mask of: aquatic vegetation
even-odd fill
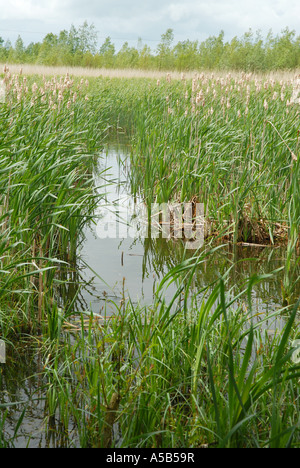
[[[93,213],[100,195],[95,190],[91,176],[95,161],[95,151],[101,146],[101,136],[106,125],[98,119],[89,132],[88,105],[85,99],[87,86],[83,81],[76,85],[67,76],[58,83],[55,78],[51,81],[43,80],[43,88],[39,88],[36,82],[30,83],[21,75],[11,76],[7,69],[4,79],[6,86],[6,100],[0,107],[0,131],[1,135],[0,152],[0,214],[1,218],[0,237],[1,276],[0,287],[2,334],[8,333],[13,328],[15,334],[23,326],[33,328],[42,324],[53,311],[58,300],[59,278],[60,272],[74,261],[77,246],[80,241],[82,228]],[[93,131],[97,132],[100,141],[95,141]]]
[[[75,421],[81,446],[86,447],[207,447],[276,447],[300,446],[298,417],[300,368],[295,359],[295,320],[299,303],[287,313],[287,320],[283,331],[270,336],[263,326],[265,321],[279,317],[283,310],[257,321],[250,304],[245,307],[240,300],[251,292],[251,281],[235,298],[225,290],[227,281],[224,277],[205,298],[196,305],[196,298],[186,309],[179,300],[181,287],[173,301],[174,311],[170,314],[170,305],[163,300],[163,282],[158,291],[158,299],[153,307],[138,308],[129,302],[116,305],[115,315],[109,317],[87,316],[67,331],[73,336],[61,350],[46,361],[45,369],[48,380],[47,400],[49,404],[49,415],[62,422],[67,432],[71,420]],[[205,259],[201,257],[177,266],[166,276],[165,283],[192,273],[194,264]]]
[[[294,105],[291,98],[293,91],[292,82],[279,82],[272,79],[259,79],[249,74],[232,77],[229,73],[222,78],[202,73],[195,76],[192,80],[160,81],[159,87],[155,82],[146,81],[114,80],[98,82],[99,91],[111,100],[112,120],[127,128],[132,128],[134,133],[134,148],[132,154],[133,171],[131,175],[133,192],[141,191],[148,203],[174,201],[189,201],[196,196],[200,202],[204,202],[212,233],[223,233],[235,242],[240,241],[256,243],[274,243],[286,240],[289,226],[288,218],[289,188],[292,172],[297,171],[299,105]]]
[[[284,298],[289,301],[295,285],[291,278],[299,257],[299,130],[299,106],[295,97],[298,93],[298,76],[285,80],[267,76],[257,76],[250,73],[216,75],[205,73],[199,73],[188,79],[184,76],[179,80],[167,75],[164,80],[102,80],[95,82],[96,90],[107,98],[104,113],[113,125],[124,127],[131,136],[132,142],[130,182],[133,194],[142,196],[150,209],[152,203],[187,202],[194,200],[204,204],[206,237],[220,239],[235,243],[269,245],[288,245],[286,261],[286,277],[282,289]]]
[[[6,432],[9,414],[14,408],[4,392],[0,401],[0,446],[15,446],[27,407],[37,398],[43,403],[44,434],[60,433],[60,446],[177,448],[184,447],[299,447],[299,300],[294,295],[299,277],[299,109],[293,99],[293,83],[255,77],[250,74],[215,76],[202,73],[190,79],[173,80],[170,74],[160,79],[93,79],[13,75],[6,69],[3,77],[6,89],[5,102],[0,104],[0,315],[1,337],[11,344],[8,363],[20,343],[29,343],[35,349],[37,386],[26,402],[16,400],[16,406],[21,406],[12,435]],[[163,279],[157,286],[153,302],[143,306],[135,304],[123,293],[120,300],[108,298],[102,314],[77,310],[76,301],[82,285],[76,276],[78,246],[83,240],[83,229],[90,220],[103,193],[95,188],[92,175],[100,150],[109,128],[120,129],[129,136],[131,145],[129,182],[133,196],[142,197],[149,208],[152,203],[200,201],[205,207],[207,245],[195,252],[176,252]],[[199,266],[220,248],[220,242],[230,245],[283,245],[285,254],[279,267],[266,273],[260,265],[246,281],[236,268],[234,254],[229,269],[220,264],[219,277],[202,287]],[[282,278],[282,306],[264,315],[254,310],[252,290],[266,278]],[[12,377],[8,372],[0,372],[0,382],[9,390]],[[168,285],[176,285],[172,300],[165,300]],[[158,251],[153,268],[161,269],[162,257]],[[159,243],[150,239],[145,248],[154,248]]]

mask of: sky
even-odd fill
[[[47,33],[51,32],[56,34],[63,29],[69,30],[72,24],[78,28],[86,19],[89,24],[94,24],[98,32],[99,46],[103,43],[106,37],[110,36],[113,43],[119,48],[126,41],[132,46],[137,46],[138,37],[154,51],[160,41],[160,37],[168,28],[172,28],[174,32],[174,43],[188,39],[203,41],[211,35],[218,35],[222,29],[225,34],[225,40],[230,40],[235,36],[240,37],[251,28],[254,32],[261,30],[264,37],[271,28],[274,34],[280,33],[286,26],[300,34],[300,0],[180,0],[110,0],[106,1],[100,0],[0,0],[0,36],[5,40],[9,39],[14,43],[20,33],[26,45],[32,42],[41,42]]]

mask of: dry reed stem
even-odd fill
[[[282,137],[276,128],[273,123],[267,120],[266,122],[270,124],[274,129],[279,136],[282,141],[285,145],[291,154],[292,160],[297,161],[298,159],[296,155],[287,144],[285,140]]]
[[[91,68],[64,66],[55,66],[33,65],[27,64],[21,65],[11,64],[8,68],[12,74],[20,74],[20,67],[22,70],[22,75],[29,75],[62,76],[68,73],[74,76],[81,77],[96,77],[123,78],[149,78],[158,79],[167,77],[168,81],[174,80],[183,80],[182,72],[172,71],[147,70],[137,69],[120,69],[98,68]],[[291,71],[274,71],[263,74],[262,73],[256,74],[250,73],[251,79],[263,79],[267,77],[274,80],[286,82],[294,80],[295,76],[299,76],[300,70],[293,70]],[[229,75],[233,78],[240,77],[243,72],[234,71],[230,72],[226,71],[221,71],[201,70],[203,74],[217,78],[221,78]],[[193,79],[201,71],[195,70],[193,71],[185,72],[184,77],[185,80]],[[0,63],[0,70],[3,70],[6,65]]]

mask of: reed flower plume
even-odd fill
[[[295,81],[293,85],[293,92],[290,101],[290,103],[295,104],[300,104],[300,75]]]

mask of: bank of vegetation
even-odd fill
[[[300,37],[295,30],[291,30],[287,27],[275,36],[271,29],[265,38],[260,31],[254,32],[250,29],[240,37],[235,37],[230,40],[225,40],[224,30],[215,36],[209,36],[205,41],[191,40],[187,39],[174,44],[174,30],[168,29],[161,36],[160,41],[154,50],[139,38],[135,47],[126,42],[118,50],[111,38],[107,37],[99,47],[98,35],[94,25],[85,22],[79,27],[71,26],[70,30],[63,30],[58,34],[48,33],[41,42],[25,44],[20,35],[13,45],[10,40],[2,40],[0,31],[0,62],[13,64],[17,63],[53,66],[60,66],[96,68],[103,68],[186,71],[192,70],[231,70],[259,72],[266,72],[274,70],[295,69],[300,67]]]

